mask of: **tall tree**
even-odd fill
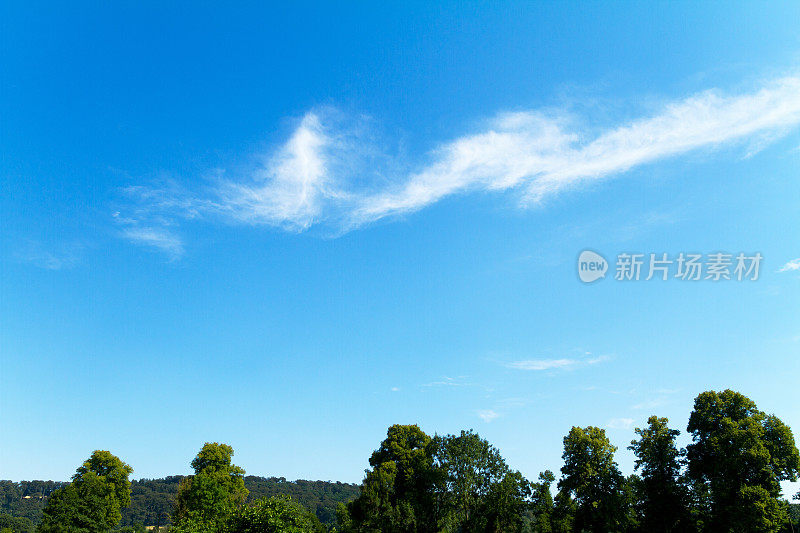
[[[780,481],[787,480],[796,481],[800,465],[800,457],[791,430],[778,418],[758,410],[754,402],[738,392],[727,390],[722,392],[708,391],[697,396],[687,429],[692,434],[693,442],[686,447],[689,464],[688,472],[692,479],[708,488],[711,503],[706,521],[706,532],[776,532],[787,520],[787,506],[780,502]]]
[[[174,521],[179,528],[190,529],[203,529],[206,525],[212,528],[221,527],[240,505],[246,500],[248,493],[244,483],[244,469],[232,464],[233,448],[226,444],[206,443],[191,464],[195,472],[194,476],[188,476],[181,481],[177,497]]]
[[[396,425],[389,428],[386,438],[370,459],[371,470],[367,472],[359,497],[338,511],[340,529],[347,531],[397,533],[444,531],[475,532],[481,531],[507,532],[520,530],[524,508],[530,495],[530,485],[519,472],[511,471],[496,449],[472,431],[432,439],[417,427]]]
[[[434,458],[440,472],[439,499],[444,505],[440,520],[440,528],[445,531],[517,531],[521,529],[523,511],[530,494],[530,485],[519,472],[511,471],[497,449],[471,430],[434,439]]]
[[[551,485],[555,481],[555,477],[552,471],[547,470],[539,475],[539,481],[531,483],[531,500],[526,514],[527,530],[535,533],[551,533],[552,529],[551,525],[554,503],[551,491]]]
[[[641,474],[641,482],[636,483],[638,500],[642,517],[641,527],[645,532],[661,532],[690,531],[690,524],[688,506],[688,491],[681,475],[685,452],[677,448],[675,440],[681,431],[668,428],[668,419],[651,416],[648,420],[648,426],[634,430],[640,439],[632,441],[629,447],[636,457],[635,467]]]
[[[368,460],[372,470],[367,471],[359,497],[339,511],[340,525],[346,530],[358,531],[405,532],[421,532],[436,531],[436,521],[433,488],[436,474],[431,453],[432,438],[415,425],[393,425],[388,429],[386,438]]]
[[[554,507],[554,502],[551,491],[551,485],[555,481],[555,477],[552,471],[547,470],[539,475],[539,481],[531,484],[531,502],[528,510],[527,531],[534,533],[551,533],[553,529],[551,524]]]
[[[121,517],[121,509],[130,505],[130,485],[129,476],[134,470],[108,451],[97,450],[78,468],[69,485],[52,493],[43,511],[42,520],[37,530],[42,533],[68,532],[73,533],[98,533],[107,531],[119,524]]]
[[[624,480],[614,459],[616,447],[612,446],[602,429],[590,426],[585,428],[573,427],[564,440],[562,478],[558,484],[559,489],[568,495],[574,496],[576,506],[574,527],[578,531],[585,530],[598,533],[609,533],[623,530],[626,526],[627,509],[625,507]]]

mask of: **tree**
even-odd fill
[[[32,533],[34,529],[33,523],[28,518],[22,517],[14,517],[6,513],[0,513],[0,533]]]
[[[521,525],[523,511],[530,494],[530,486],[520,473],[511,471],[496,449],[472,431],[432,439],[416,426],[395,425],[389,428],[386,438],[370,458],[371,470],[367,471],[360,494],[356,499],[337,511],[339,525],[342,531],[398,532],[471,531],[518,531]]]
[[[641,481],[636,483],[637,500],[642,518],[641,526],[644,531],[653,532],[662,532],[685,531],[689,529],[688,492],[681,475],[685,452],[676,448],[675,439],[681,432],[668,428],[668,419],[651,416],[648,420],[648,426],[643,429],[638,427],[635,431],[640,439],[632,441],[629,448],[636,455],[635,469],[641,472]]]
[[[523,513],[524,519],[524,525],[523,530],[535,533],[550,533],[552,530],[552,518],[554,503],[550,488],[555,479],[554,472],[547,470],[539,474],[539,482],[532,482],[529,484],[530,492],[530,501]]]
[[[577,510],[577,504],[568,491],[562,490],[558,491],[554,499],[554,504],[550,522],[553,533],[573,533],[574,529],[575,517]]]
[[[535,483],[531,483],[532,494],[531,495],[531,503],[529,510],[528,529],[534,533],[550,533],[553,531],[552,524],[552,518],[554,505],[554,501],[551,492],[551,485],[555,481],[555,477],[552,471],[547,470],[539,475],[539,482]]]
[[[564,439],[562,478],[558,484],[560,490],[575,498],[575,529],[579,531],[586,530],[599,533],[608,533],[622,530],[625,526],[626,513],[623,489],[625,481],[613,457],[616,450],[610,443],[603,430],[592,426],[584,428],[574,427]]]
[[[169,533],[219,533],[224,530],[224,524],[217,524],[206,521],[193,515],[190,515],[183,518],[175,525],[168,529]]]
[[[195,472],[193,476],[186,477],[180,483],[177,497],[174,521],[178,527],[189,531],[202,530],[208,526],[212,530],[223,525],[239,506],[245,502],[248,492],[244,484],[244,469],[230,463],[234,452],[232,447],[226,444],[206,443],[191,464]]]
[[[434,472],[430,448],[431,438],[415,425],[393,425],[388,429],[386,438],[370,458],[369,463],[372,469],[367,471],[359,496],[339,512],[339,522],[342,527],[354,531],[408,532],[420,532],[435,531],[433,492]]]
[[[531,494],[531,484],[522,475],[519,471],[508,471],[500,481],[492,484],[486,501],[483,521],[479,522],[479,527],[485,527],[485,529],[473,529],[473,531],[514,532],[522,531],[524,514],[530,502]]]
[[[119,524],[121,517],[121,508],[130,505],[130,482],[128,478],[133,469],[108,451],[97,450],[76,471],[71,484],[52,493],[43,511],[42,520],[37,531],[44,533],[58,532],[83,533],[105,532]]]
[[[471,430],[460,434],[434,438],[433,453],[439,472],[438,500],[443,503],[440,521],[441,530],[448,531],[518,531],[521,527],[523,511],[530,494],[530,485],[519,472],[511,471],[497,449]]]
[[[296,501],[287,496],[277,496],[260,500],[253,505],[241,507],[231,519],[225,533],[323,533],[325,529],[315,515]]]
[[[687,429],[692,434],[693,442],[687,446],[688,474],[693,480],[706,486],[710,500],[710,507],[705,518],[706,530],[712,532],[775,532],[788,520],[787,507],[778,501],[781,493],[780,481],[787,480],[796,481],[800,465],[800,457],[791,430],[778,418],[759,411],[753,401],[738,392],[727,390],[720,393],[713,391],[705,392],[697,396]]]

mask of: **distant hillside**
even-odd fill
[[[298,480],[294,482],[288,481],[284,478],[249,476],[245,478],[245,486],[250,490],[249,501],[281,494],[290,495],[316,514],[320,521],[328,525],[334,525],[336,518],[335,513],[338,503],[348,501],[356,497],[360,490],[359,485],[335,482]]]
[[[330,525],[335,524],[335,511],[338,503],[348,501],[358,495],[359,485],[336,482],[299,480],[292,482],[284,478],[251,476],[245,476],[245,485],[250,490],[249,501],[281,494],[290,495],[316,514],[323,523]],[[169,476],[161,479],[144,479],[132,481],[131,506],[123,511],[121,526],[138,524],[149,525],[166,525],[170,523],[170,518],[179,484],[183,476]],[[42,481],[24,481],[20,482],[0,481],[0,512],[16,517],[25,517],[35,524],[39,521],[47,496],[56,489],[68,484],[64,482]]]
[[[26,519],[32,524],[38,523],[47,497],[55,490],[69,484],[65,482],[43,481],[38,480],[32,481],[24,481],[17,483],[6,480],[0,480],[0,512],[16,518]]]

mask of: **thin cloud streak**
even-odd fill
[[[800,257],[795,259],[791,260],[784,264],[778,271],[779,273],[796,271],[800,271]]]
[[[48,249],[40,243],[31,241],[25,244],[18,250],[15,253],[16,258],[21,262],[28,263],[40,268],[47,270],[56,271],[75,267],[80,261],[82,252],[85,246],[79,243],[72,243],[62,244],[53,249]]]
[[[489,409],[482,410],[478,410],[476,413],[478,417],[486,423],[490,423],[491,422],[500,416],[496,411]]]
[[[510,368],[525,370],[539,371],[546,370],[572,367],[578,364],[578,360],[566,359],[552,359],[548,360],[528,360],[512,362],[507,365]]]
[[[573,369],[578,367],[598,364],[608,360],[607,356],[601,356],[588,359],[549,359],[523,360],[511,362],[505,365],[509,368],[528,371],[540,371],[561,369],[566,370]]]
[[[465,382],[463,376],[456,378],[445,376],[440,380],[423,384],[422,387],[456,387],[467,386],[471,384]]]
[[[132,242],[156,249],[168,255],[172,259],[178,259],[184,254],[184,246],[182,240],[176,235],[162,228],[154,227],[136,227],[127,227],[122,231],[122,235]]]
[[[556,193],[622,174],[636,167],[694,150],[745,141],[758,149],[800,125],[800,77],[790,76],[771,81],[755,92],[729,97],[714,89],[666,105],[658,114],[613,127],[594,135],[561,113],[536,110],[498,114],[485,130],[458,138],[437,147],[415,171],[397,170],[414,167],[376,148],[370,136],[364,133],[357,118],[343,119],[341,114],[327,108],[308,111],[285,144],[260,159],[264,162],[231,178],[223,170],[208,187],[192,191],[180,186],[160,187],[132,186],[124,191],[133,202],[123,217],[140,230],[122,232],[136,242],[147,242],[143,228],[166,230],[177,219],[209,219],[227,223],[269,226],[297,232],[321,225],[337,235],[387,217],[409,214],[455,194],[514,190],[521,206],[535,204]],[[173,254],[180,246],[152,237],[151,244]]]

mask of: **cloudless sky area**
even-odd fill
[[[634,472],[628,445],[649,415],[667,416],[687,444],[686,426],[695,395],[706,390],[737,389],[800,433],[800,269],[800,186],[800,133],[797,104],[800,3],[332,2],[239,3],[175,2],[2,2],[0,20],[0,478],[66,480],[94,449],[108,449],[133,466],[135,478],[188,473],[191,460],[206,440],[230,443],[247,474],[360,482],[369,457],[392,423],[415,423],[431,435],[474,428],[528,478],[561,466],[562,439],[573,425],[606,427],[624,473]],[[758,281],[615,281],[612,274],[617,253],[760,252],[764,257]],[[517,164],[491,136],[502,117],[518,117],[525,140],[552,126],[567,136],[566,144],[531,141],[560,166],[506,186],[493,182]],[[593,139],[643,136],[626,126],[651,119],[646,128],[671,128],[666,138],[695,144],[630,163],[615,163],[616,139],[609,155]],[[763,90],[787,108],[751,133],[704,133],[705,124],[759,102]],[[609,258],[612,272],[597,283],[583,284],[577,277],[576,258],[586,248]],[[689,112],[686,132],[657,118],[698,99],[711,105],[708,115]],[[461,158],[494,158],[484,176],[471,181]],[[575,170],[580,146],[606,170]],[[529,184],[547,185],[545,194],[530,200]]]

